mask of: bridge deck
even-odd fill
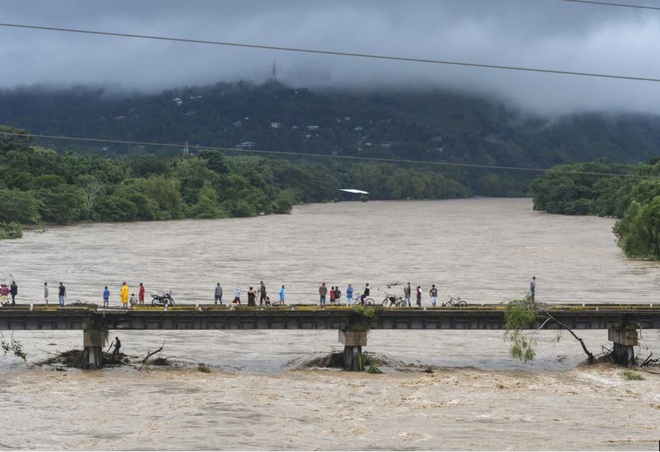
[[[166,310],[161,308],[143,307],[132,309],[103,309],[93,305],[89,307],[67,307],[63,308],[36,306],[31,310],[29,306],[0,307],[0,330],[82,330],[95,327],[130,330],[200,330],[207,329],[228,330],[261,329],[344,329],[349,323],[354,311],[349,307],[328,307],[322,309],[307,305],[274,307],[265,309],[240,307],[233,310],[212,305],[204,306],[180,306]],[[375,317],[368,322],[369,329],[425,330],[448,329],[504,329],[504,308],[486,305],[463,308],[375,308]],[[606,329],[632,323],[644,329],[660,329],[660,306],[638,305],[616,305],[580,306],[556,305],[549,310],[555,318],[573,329]],[[530,328],[556,329],[560,326],[556,322],[550,321],[542,325],[531,325]]]

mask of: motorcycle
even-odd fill
[[[170,293],[171,292],[167,292],[162,295],[155,292],[151,293],[152,301],[152,305],[157,306],[175,306],[175,302]]]

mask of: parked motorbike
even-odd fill
[[[175,302],[170,293],[168,292],[161,295],[155,292],[151,293],[152,301],[152,305],[156,306],[160,305],[161,306],[175,306]]]

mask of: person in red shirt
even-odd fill
[[[8,302],[9,288],[6,284],[1,284],[0,287],[0,304],[4,305],[9,303]]]
[[[139,284],[139,288],[138,303],[140,304],[144,304],[145,289],[142,282]]]

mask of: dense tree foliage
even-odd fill
[[[535,180],[530,187],[535,209],[559,214],[612,216],[619,219],[614,229],[619,244],[628,257],[647,259],[660,260],[660,161],[653,161],[649,164],[627,165],[617,164],[603,159],[589,163],[557,166]]]
[[[218,218],[289,212],[294,204],[341,199],[340,188],[357,188],[369,191],[371,199],[438,199],[471,196],[525,196],[535,172],[511,170],[505,167],[554,168],[536,179],[531,186],[535,209],[561,214],[614,216],[620,219],[614,231],[629,256],[659,259],[657,218],[660,189],[658,164],[637,164],[655,155],[660,137],[660,121],[653,115],[618,115],[578,114],[549,119],[513,110],[492,99],[447,91],[347,92],[292,89],[273,81],[258,85],[240,82],[174,89],[157,94],[112,93],[105,89],[79,86],[68,89],[33,87],[0,91],[0,125],[0,133],[0,166],[0,228],[5,236],[16,236],[16,225],[46,222],[161,220],[180,218]],[[254,157],[254,150],[288,153],[286,159]],[[48,135],[82,137],[86,141],[53,139]],[[162,144],[145,147],[141,142]],[[181,152],[186,142],[190,152]]]
[[[32,144],[31,138],[21,130],[0,126],[0,159],[4,176],[0,181],[0,227],[5,237],[15,236],[16,225],[49,223],[64,224],[85,220],[106,221],[164,220],[183,218],[202,218],[247,217],[261,214],[290,213],[293,204],[342,200],[340,188],[358,185],[372,191],[370,199],[440,199],[472,196],[462,174],[443,173],[437,168],[403,168],[389,164],[328,162],[324,165],[305,162],[293,163],[283,159],[225,155],[217,150],[204,150],[195,155],[183,153],[176,156],[137,155],[108,158],[66,152],[62,155]]]
[[[156,94],[114,93],[108,89],[82,86],[60,89],[35,86],[11,90],[0,90],[0,123],[28,130],[38,136],[38,144],[62,152],[73,149],[77,154],[106,156],[131,155],[124,168],[112,167],[120,172],[130,166],[134,178],[166,173],[163,160],[147,153],[176,156],[186,142],[197,152],[197,146],[231,149],[245,153],[252,149],[303,154],[360,158],[399,159],[442,163],[545,168],[558,164],[589,161],[603,156],[620,163],[634,164],[655,155],[660,137],[660,121],[654,115],[615,115],[579,114],[550,118],[520,112],[492,99],[456,92],[437,90],[365,91],[316,91],[290,88],[275,82],[258,85],[241,82],[178,88]],[[492,196],[521,196],[535,173],[525,172],[471,170],[462,181],[476,194]],[[203,184],[199,178],[182,182],[184,202],[191,202],[190,195]],[[199,155],[207,161],[207,167],[219,175],[226,174],[223,161],[211,161],[212,155]],[[100,141],[72,141],[49,139],[48,135],[90,138]],[[76,160],[78,176],[91,163]],[[163,145],[154,148],[122,141],[158,143]],[[46,155],[33,157],[42,164],[48,162]],[[422,191],[436,190],[429,186]]]

